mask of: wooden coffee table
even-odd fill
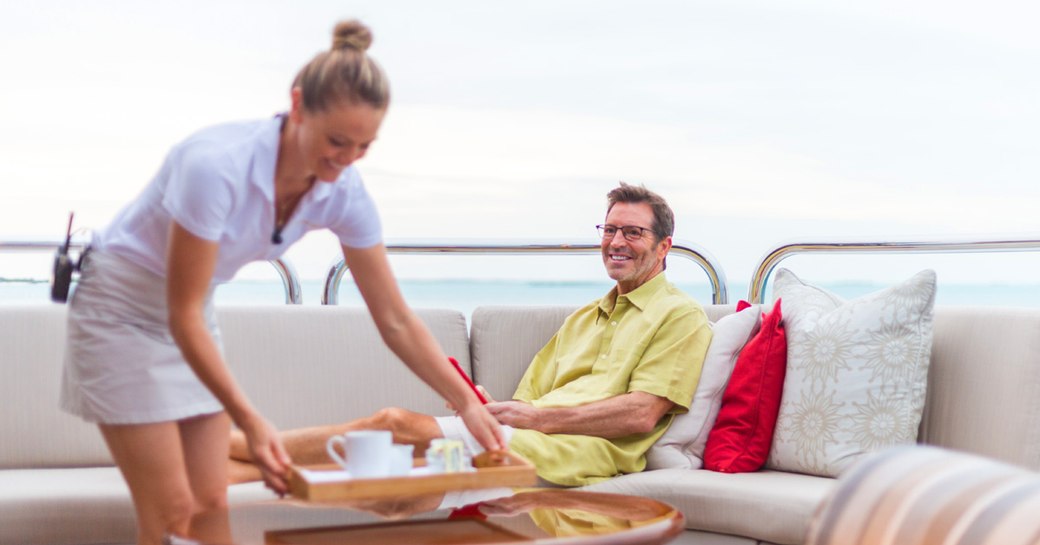
[[[357,500],[323,503],[282,500],[235,505],[226,510],[204,513],[194,518],[187,536],[167,536],[167,545],[326,545],[352,543],[379,545],[389,544],[568,543],[654,544],[668,542],[684,529],[684,516],[671,506],[649,498],[558,489],[495,489],[373,500]]]

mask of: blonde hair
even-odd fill
[[[303,107],[309,111],[322,111],[332,104],[340,102],[367,104],[377,109],[386,109],[390,99],[389,83],[382,69],[366,52],[372,42],[372,34],[369,28],[357,20],[340,21],[335,27],[331,49],[317,55],[299,71],[292,85],[293,89],[300,87]]]

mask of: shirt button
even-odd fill
[[[612,321],[611,324],[612,326],[616,326],[617,324],[617,322],[616,321]]]

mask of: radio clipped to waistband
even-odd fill
[[[70,212],[66,235],[64,243],[58,247],[55,255],[51,279],[51,298],[53,302],[66,303],[71,284],[73,272],[79,270],[79,265],[82,260],[82,253],[79,260],[74,260],[69,254],[71,240],[74,212]]]

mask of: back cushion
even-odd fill
[[[1040,310],[986,307],[936,307],[933,344],[924,411],[918,441],[981,454],[1040,470]]]
[[[535,354],[549,341],[566,319],[578,307],[568,306],[483,306],[474,310],[471,321],[470,353],[473,359],[474,381],[486,388],[495,400],[510,400],[519,382]],[[703,305],[710,320],[715,321],[735,311],[735,305]]]
[[[0,305],[0,415],[0,469],[35,467],[54,467],[108,465],[112,463],[106,447],[96,426],[64,412],[58,406],[66,330],[66,307],[62,305],[6,305]]]
[[[367,415],[383,407],[398,406],[430,414],[448,414],[441,399],[410,372],[383,343],[367,311],[361,308],[280,306],[218,307],[218,316],[227,358],[236,378],[259,410],[279,428],[331,423]],[[0,468],[92,466],[113,463],[96,427],[57,408],[65,340],[66,307],[62,305],[1,305],[0,310],[0,414]],[[417,309],[418,313],[448,354],[457,358],[464,369],[471,370],[465,319],[458,311]]]
[[[267,307],[222,307],[217,310],[227,358],[237,380],[260,411],[280,429],[341,422],[369,415],[381,408],[394,406],[433,415],[449,414],[442,399],[414,375],[386,346],[366,309],[331,306],[320,307],[284,305]],[[449,356],[454,356],[466,371],[471,370],[465,316],[453,310],[415,309]]]
[[[483,306],[474,310],[472,317],[470,349],[473,360],[474,382],[485,387],[495,400],[510,400],[519,382],[535,354],[549,341],[575,307],[551,306]]]

